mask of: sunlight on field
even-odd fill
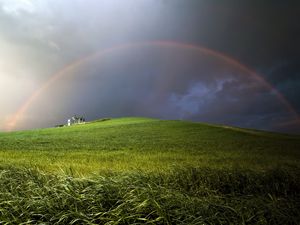
[[[239,152],[227,152],[220,154],[213,154],[205,152],[201,154],[189,153],[183,154],[179,151],[154,151],[144,152],[132,150],[128,151],[90,151],[68,151],[64,152],[56,151],[0,151],[0,164],[12,166],[32,168],[36,168],[45,172],[58,174],[71,171],[75,176],[88,176],[108,171],[113,172],[131,172],[136,171],[150,173],[154,172],[165,173],[175,170],[189,167],[198,168],[234,168],[243,169],[250,168],[253,170],[262,170],[281,166],[283,160],[285,161],[285,165],[296,166],[298,160],[286,159],[280,160],[276,157],[269,156],[267,160],[262,160],[260,156],[242,154]]]

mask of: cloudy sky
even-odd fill
[[[300,25],[300,2],[296,0],[279,1],[197,0],[21,0],[0,0],[0,131],[47,127],[64,123],[73,114],[82,115],[88,120],[106,117],[137,116],[146,116],[167,119],[181,119],[292,133],[300,133],[300,124],[298,114],[300,110]]]

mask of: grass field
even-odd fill
[[[181,121],[166,121],[144,118],[123,118],[103,121],[98,121],[67,127],[5,133],[0,133],[0,218],[1,224],[183,224],[300,224],[300,137],[236,128]]]

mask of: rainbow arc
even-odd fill
[[[243,74],[247,74],[251,76],[256,80],[272,91],[287,110],[295,117],[295,121],[299,122],[300,121],[298,113],[296,111],[283,95],[260,75],[252,69],[233,58],[223,53],[201,46],[171,41],[149,41],[145,42],[130,43],[116,46],[102,50],[72,62],[51,76],[49,80],[47,81],[38,89],[25,101],[11,118],[11,119],[6,122],[5,127],[6,131],[10,131],[16,128],[18,122],[23,118],[23,116],[30,107],[43,92],[52,86],[56,82],[61,78],[65,76],[91,60],[98,58],[101,59],[101,57],[114,52],[133,48],[142,47],[151,47],[172,48],[189,50],[193,51],[197,51],[204,54],[214,57],[221,60],[230,65],[240,70]]]

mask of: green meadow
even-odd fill
[[[0,133],[0,224],[215,224],[300,224],[300,137],[296,135],[287,135],[268,132],[184,121],[173,121],[144,118],[121,118],[117,119],[100,120],[74,126],[14,132]]]

